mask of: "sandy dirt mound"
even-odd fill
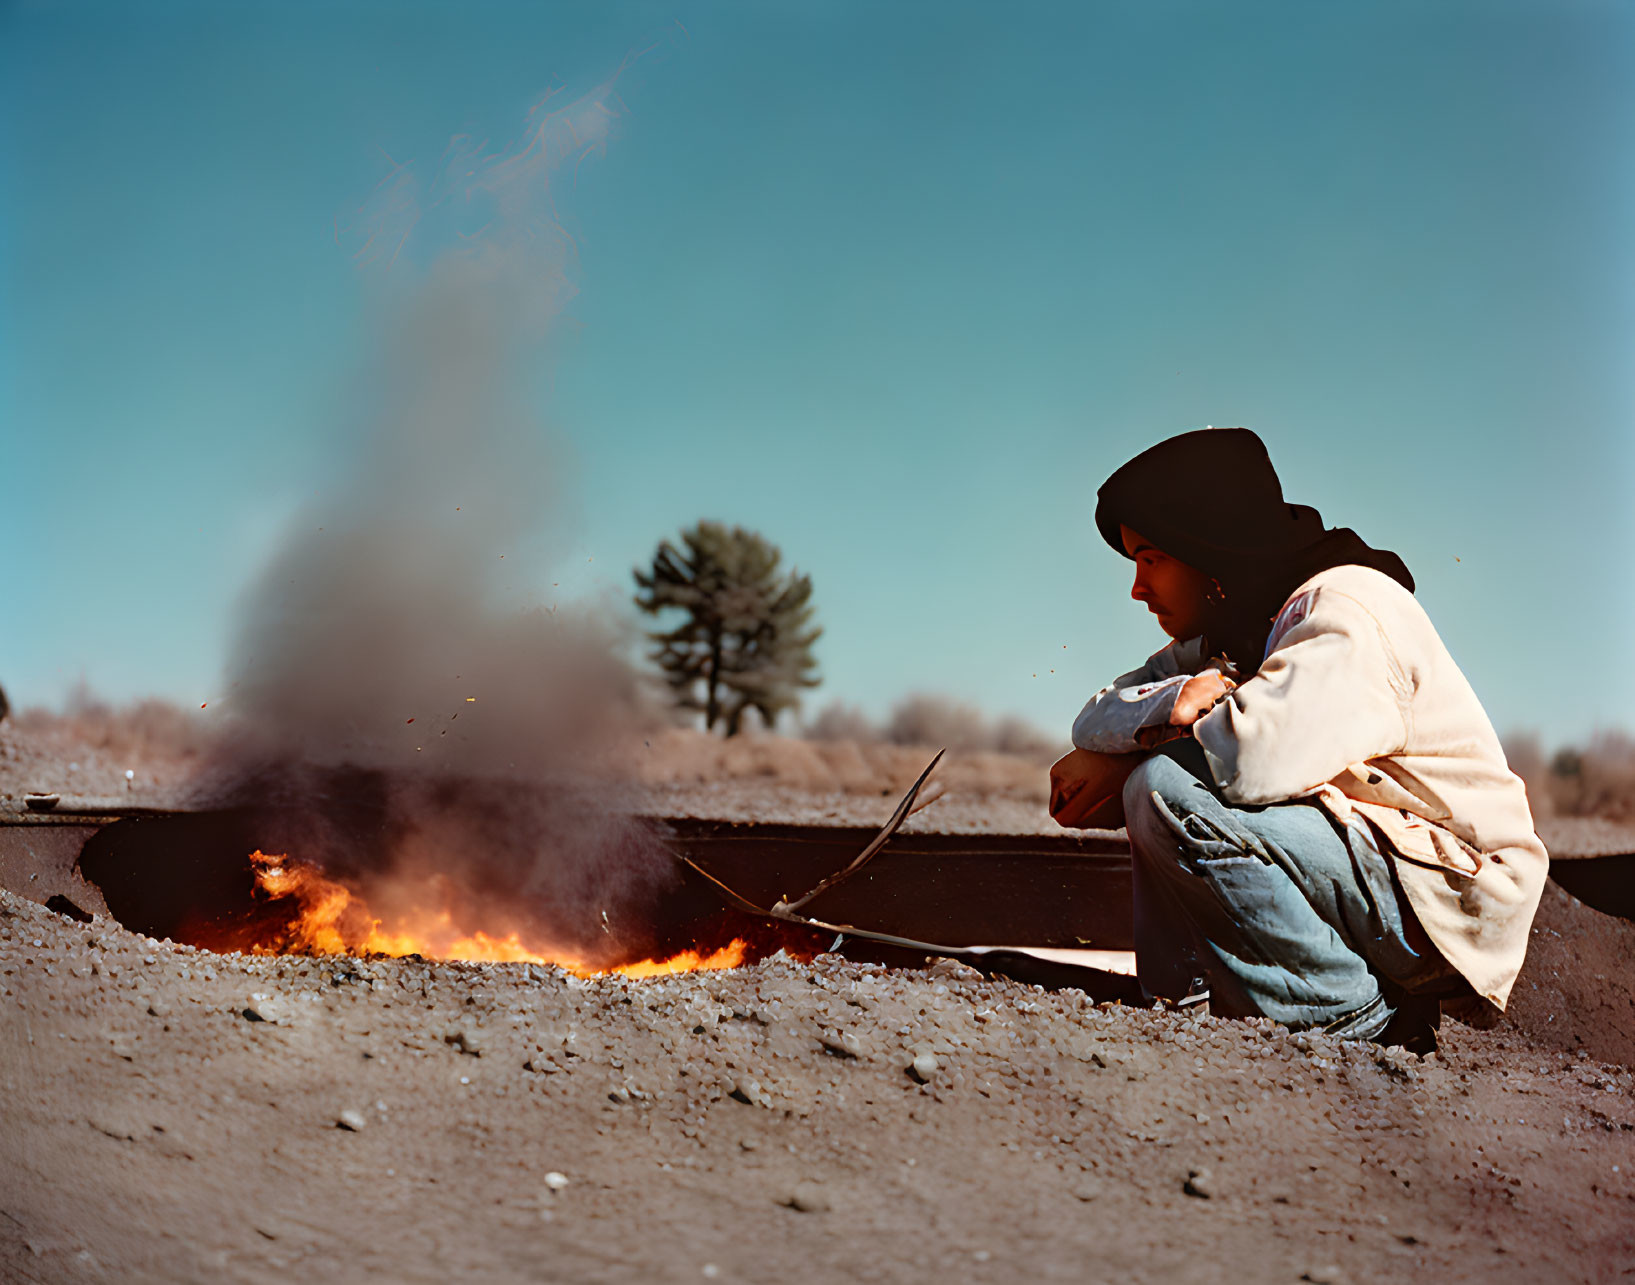
[[[1569,1051],[1585,1051],[1599,1059],[1635,1067],[1635,923],[1602,914],[1580,903],[1553,882],[1547,884],[1532,931],[1527,958],[1497,1034],[1509,1029],[1531,1045]]]

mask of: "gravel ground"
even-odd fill
[[[5,1164],[0,1170],[0,1274],[17,1281],[528,1280],[1218,1280],[1610,1280],[1635,1269],[1635,1076],[1627,1069],[1532,1044],[1514,1032],[1448,1027],[1442,1053],[1427,1057],[1291,1034],[1273,1025],[1092,1005],[1076,991],[1048,993],[944,964],[919,973],[822,958],[646,981],[576,978],[550,967],[220,956],[142,938],[101,918],[85,926],[0,892],[0,1066]]]
[[[140,936],[103,917],[81,925],[26,898],[66,873],[16,869],[0,891],[0,1279],[23,1281],[512,1281],[875,1280],[1613,1281],[1635,1274],[1635,930],[1548,888],[1510,1015],[1493,1030],[1444,1023],[1442,1050],[1431,1058],[1291,1034],[1274,1025],[1095,1005],[1075,991],[1045,992],[946,964],[895,971],[827,956],[661,979],[577,978],[549,966],[222,956]],[[649,780],[646,787],[707,812],[736,797],[748,816],[878,823],[878,798],[741,780],[691,786]],[[9,767],[49,765],[59,747],[13,746]],[[977,824],[986,813],[970,788],[952,824]],[[1028,800],[990,798],[989,817]]]

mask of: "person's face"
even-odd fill
[[[1204,593],[1211,580],[1203,572],[1164,553],[1129,527],[1120,525],[1123,548],[1135,561],[1135,576],[1131,596],[1148,607],[1166,634],[1176,640],[1185,640],[1203,633]]]

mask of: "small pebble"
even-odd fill
[[[855,1059],[861,1055],[861,1042],[855,1034],[849,1031],[825,1034],[821,1039],[821,1045],[831,1055],[847,1059]]]
[[[824,1187],[819,1184],[811,1182],[803,1182],[796,1185],[784,1203],[801,1212],[827,1212],[833,1207],[830,1196]]]
[[[914,1078],[921,1083],[927,1083],[935,1076],[941,1066],[935,1054],[928,1052],[924,1052],[915,1056],[908,1069]]]
[[[337,1127],[351,1132],[360,1132],[367,1126],[367,1120],[363,1113],[354,1109],[345,1109],[340,1112],[337,1121]]]
[[[1071,1190],[1074,1197],[1083,1202],[1089,1202],[1098,1198],[1103,1194],[1104,1186],[1100,1179],[1092,1175],[1085,1174],[1080,1176],[1072,1185]]]
[[[242,1015],[247,1021],[274,1024],[280,1021],[283,1014],[281,1006],[274,1000],[267,996],[255,995],[242,1011]]]
[[[1217,1189],[1212,1171],[1207,1166],[1190,1169],[1189,1175],[1183,1185],[1184,1192],[1191,1196],[1207,1199],[1216,1195]]]
[[[570,1185],[570,1178],[558,1171],[548,1171],[542,1179],[547,1189],[554,1193],[561,1191]]]
[[[463,1026],[451,1030],[444,1035],[444,1042],[458,1049],[461,1053],[473,1056],[481,1056],[483,1052],[483,1040],[474,1027]]]

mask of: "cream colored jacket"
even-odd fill
[[[1414,596],[1386,574],[1349,564],[1320,572],[1295,590],[1274,623],[1262,667],[1192,727],[1222,795],[1229,803],[1264,804],[1311,797],[1343,824],[1358,812],[1386,836],[1405,895],[1434,944],[1478,993],[1503,1008],[1524,959],[1530,928],[1547,874],[1548,856],[1534,829],[1523,783],[1509,770],[1497,737],[1480,703]],[[1133,730],[1167,720],[1177,687],[1172,676],[1204,668],[1195,642],[1177,644],[1093,698],[1075,725],[1075,742],[1088,749],[1134,749]]]

